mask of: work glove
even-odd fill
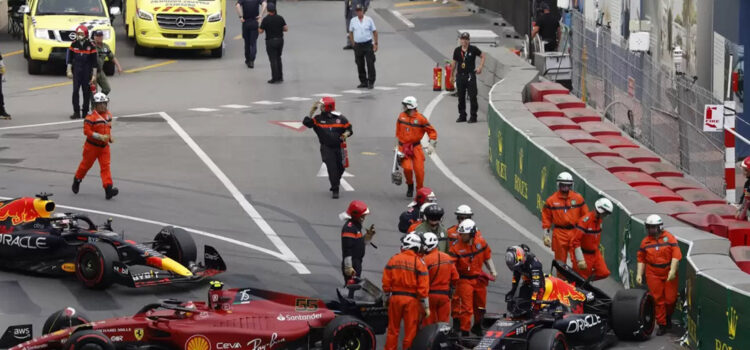
[[[369,242],[376,233],[374,226],[374,224],[367,229],[365,235],[365,240]]]
[[[636,283],[639,285],[643,284],[642,283],[642,275],[637,275],[636,278]]]
[[[670,269],[670,270],[667,277],[667,281],[671,281],[675,279],[676,277],[677,272],[676,269]]]
[[[551,239],[550,230],[548,229],[544,229],[543,236],[543,242],[546,247],[551,247]]]
[[[430,314],[430,309],[428,308],[424,308],[424,312],[425,316],[424,316],[425,318],[429,318]]]
[[[67,78],[72,79],[73,79],[72,66],[70,65],[67,66],[66,74]]]
[[[427,148],[427,154],[430,155],[435,152],[437,141],[438,140],[429,140]]]
[[[586,260],[581,260],[577,262],[577,265],[579,269],[583,270],[587,269],[587,265],[585,261]]]
[[[348,277],[350,277],[354,275],[356,271],[352,268],[354,267],[345,267],[344,270],[345,275]]]

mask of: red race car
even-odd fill
[[[208,294],[208,302],[167,300],[147,305],[131,316],[91,322],[71,308],[60,310],[49,317],[42,330],[43,336],[15,345],[12,350],[59,349],[70,350],[100,350],[131,349],[166,350],[174,349],[195,350],[345,349],[376,350],[375,334],[384,334],[387,322],[387,311],[382,304],[382,292],[369,281],[365,280],[357,284],[340,288],[338,300],[327,303],[318,299],[251,288],[223,289],[222,282],[212,281]],[[31,334],[30,326],[11,326],[0,341],[0,347],[9,347],[13,333]],[[370,318],[371,325],[362,320],[363,315]]]

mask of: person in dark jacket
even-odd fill
[[[76,28],[76,39],[69,47],[66,58],[67,68],[66,74],[68,78],[73,80],[73,89],[72,100],[74,113],[69,117],[72,119],[79,119],[88,115],[92,93],[91,89],[91,85],[95,84],[97,73],[97,51],[94,43],[90,40],[87,26],[81,25]],[[79,93],[82,89],[83,93],[83,104],[80,106]]]
[[[513,277],[511,290],[505,296],[505,301],[508,302],[514,300],[514,296],[518,286],[521,282],[521,289],[516,300],[516,305],[529,312],[534,306],[532,300],[541,300],[545,292],[545,280],[542,263],[530,250],[524,243],[520,245],[507,247],[505,259],[507,266],[513,272]]]
[[[272,79],[267,82],[273,84],[283,82],[282,62],[281,58],[284,42],[283,33],[288,31],[288,27],[283,17],[277,14],[275,3],[268,3],[267,8],[268,14],[261,22],[259,30],[260,34],[266,33],[266,49],[269,59],[272,75]]]
[[[366,204],[363,201],[355,200],[350,203],[346,212],[341,214],[342,218],[346,219],[341,232],[342,262],[342,272],[345,282],[356,277],[361,277],[362,269],[362,264],[366,246],[372,239],[375,234],[375,229],[373,224],[368,228],[363,236],[362,232],[364,219],[370,212]]]
[[[344,172],[344,157],[342,149],[342,143],[353,134],[352,126],[345,117],[335,110],[335,101],[333,97],[324,97],[319,101],[315,102],[310,112],[311,116],[319,106],[322,112],[314,117],[306,116],[303,120],[303,125],[314,130],[318,137],[320,144],[320,149],[322,160],[326,165],[329,179],[331,186],[332,198],[336,199],[339,198],[339,188],[340,180]]]
[[[2,58],[2,55],[0,55],[0,119],[11,119],[11,115],[8,114],[5,109],[4,99],[2,91],[2,80],[4,80],[4,76],[6,72],[6,68],[4,62]]]

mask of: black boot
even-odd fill
[[[672,326],[672,322],[671,315],[667,315],[666,318],[666,324],[665,328],[668,330],[671,330]]]
[[[332,191],[332,198],[334,199],[338,199],[339,197],[339,189],[335,189],[333,190]]]
[[[109,186],[105,187],[105,196],[107,200],[108,200],[114,197],[114,196],[118,195],[119,191],[118,188],[114,187],[112,186],[114,185],[107,185]]]
[[[483,332],[479,323],[475,323],[471,329],[470,332],[474,334],[474,335],[481,336],[483,335]]]
[[[81,117],[81,116],[80,112],[73,112],[75,113],[70,116],[70,119],[80,119]]]
[[[11,119],[11,115],[8,114],[3,105],[1,108],[0,106],[0,117],[6,119]]]
[[[667,327],[664,325],[659,325],[656,334],[657,336],[661,336],[667,333]]]
[[[452,320],[453,322],[452,327],[452,331],[457,335],[459,334],[460,330],[460,320],[457,318],[453,318]]]
[[[407,188],[406,197],[411,198],[412,198],[414,194],[413,195],[414,189],[414,185],[412,184],[407,184]]]
[[[74,180],[71,188],[73,193],[76,194],[79,192],[80,184],[82,180],[80,180],[74,177]]]
[[[459,116],[457,120],[455,121],[458,123],[462,122],[466,122],[467,120],[465,116]]]
[[[477,116],[472,116],[468,121],[468,123],[476,123],[477,121]]]

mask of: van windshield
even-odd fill
[[[36,9],[36,15],[75,15],[98,16],[105,16],[105,12],[101,0],[39,0]]]

